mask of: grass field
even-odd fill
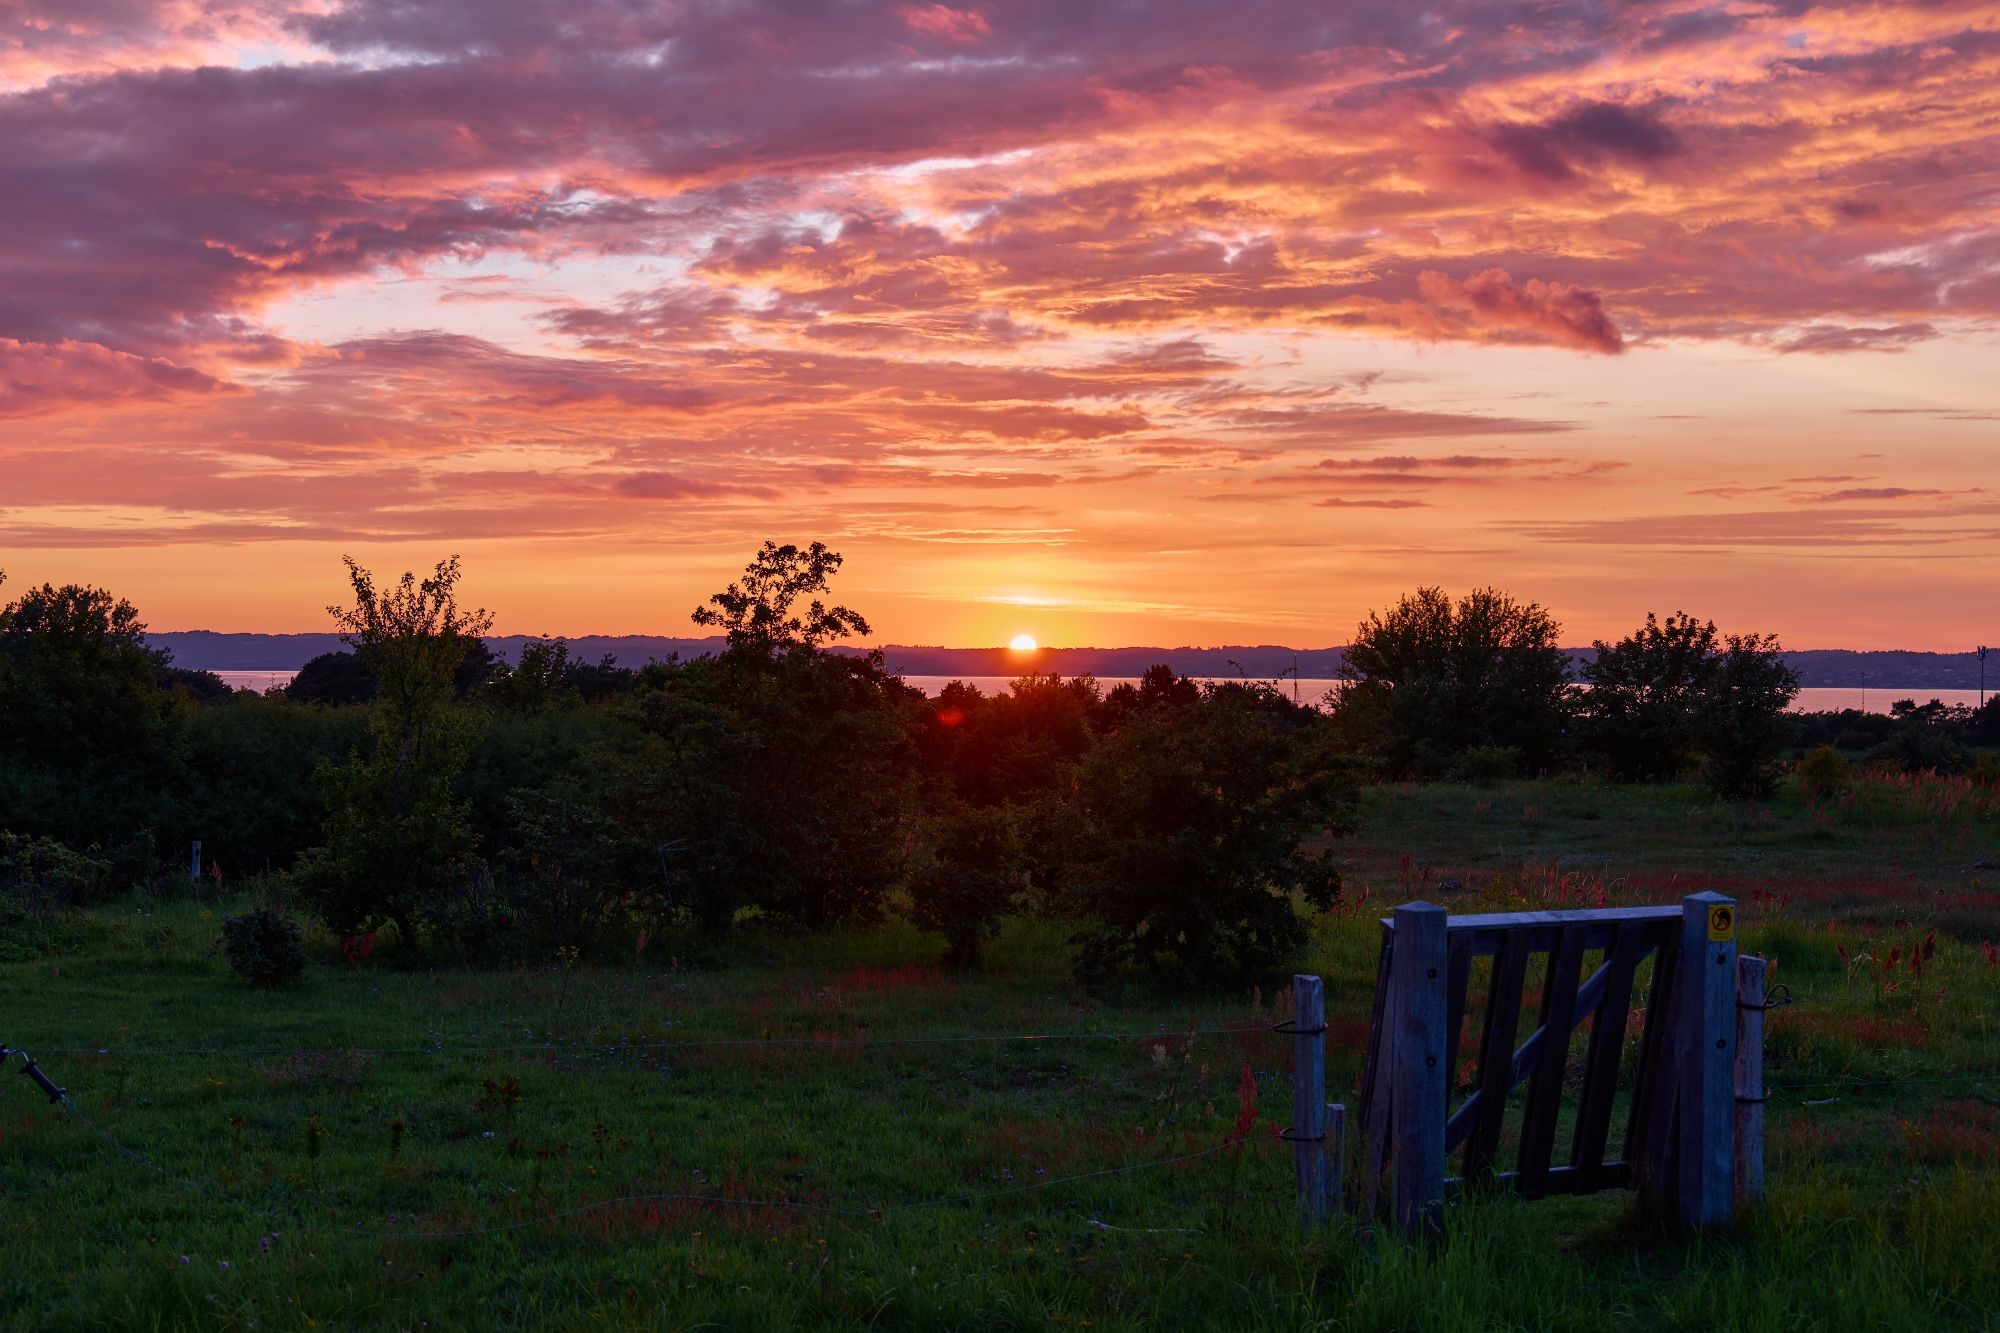
[[[1327,978],[1332,1086],[1354,1086],[1381,911],[1414,896],[1466,911],[1664,901],[1710,886],[1740,898],[1746,951],[1765,953],[1802,1003],[1774,1012],[1768,1029],[1770,1194],[1728,1231],[1694,1236],[1637,1211],[1630,1195],[1456,1207],[1445,1243],[1429,1249],[1337,1229],[1301,1244],[1293,1218],[1290,1156],[1271,1137],[1289,1115],[1288,1043],[1261,1030],[1283,1013],[1271,992],[1183,999],[1141,990],[1084,993],[1066,979],[1060,929],[1022,922],[973,975],[939,970],[937,943],[895,926],[808,940],[747,937],[726,967],[679,967],[661,944],[630,964],[476,972],[348,963],[324,940],[302,986],[265,994],[233,981],[215,949],[222,903],[128,904],[98,912],[35,959],[0,965],[0,1042],[34,1052],[88,1121],[50,1104],[9,1064],[0,1083],[0,1328],[696,1327],[765,1328],[1909,1328],[2000,1327],[2000,959],[2000,801],[1960,783],[1874,783],[1843,804],[1718,804],[1694,791],[1549,783],[1378,789],[1360,837],[1338,849],[1350,869],[1347,903],[1318,926],[1307,965]]]

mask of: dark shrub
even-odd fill
[[[1081,825],[1074,861],[1064,870],[1066,908],[1079,917],[1077,971],[1086,981],[1134,968],[1180,984],[1216,986],[1269,975],[1305,942],[1308,924],[1295,905],[1325,910],[1339,894],[1341,879],[1332,859],[1307,844],[1353,830],[1357,795],[1354,775],[1324,718],[1263,685],[1206,686],[1199,705],[1139,709],[1089,753],[1078,771],[1075,798]]]
[[[997,934],[1004,918],[1020,905],[1027,891],[1027,869],[1013,812],[1007,807],[981,807],[955,803],[933,820],[911,878],[911,920],[920,927],[945,936],[948,961],[960,965],[977,964],[985,943]]]
[[[1334,709],[1349,743],[1367,743],[1390,777],[1434,778],[1446,775],[1457,757],[1470,749],[1513,750],[1522,772],[1541,773],[1558,758],[1568,724],[1571,691],[1568,654],[1559,646],[1560,628],[1544,608],[1491,589],[1476,590],[1455,602],[1437,588],[1421,588],[1385,613],[1374,613],[1357,627],[1340,672],[1347,684],[1338,694]]]
[[[290,983],[301,975],[306,965],[300,925],[291,916],[275,908],[265,907],[237,916],[225,917],[223,924],[224,947],[232,973],[259,986],[276,986]]]
[[[1712,791],[1730,797],[1768,794],[1777,780],[1776,760],[1793,731],[1785,710],[1799,691],[1798,678],[1784,662],[1777,639],[1763,635],[1722,635],[1713,625],[1680,612],[1663,619],[1649,612],[1645,625],[1615,644],[1597,640],[1595,658],[1582,672],[1590,688],[1578,697],[1583,739],[1620,781],[1669,781],[1698,765]]]
[[[1853,765],[1832,746],[1821,745],[1809,752],[1796,768],[1795,776],[1800,792],[1810,800],[1819,801],[1841,795],[1851,787],[1853,780]]]
[[[27,837],[0,830],[0,962],[27,960],[76,951],[102,931],[85,915],[69,910],[74,903],[90,899],[111,868],[104,860],[76,853],[51,839]]]

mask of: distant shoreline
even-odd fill
[[[1048,648],[1026,655],[1003,648],[955,648],[887,644],[882,648],[887,666],[905,676],[1013,677],[1027,670],[1117,678],[1134,677],[1162,662],[1181,674],[1200,677],[1269,679],[1293,675],[1306,679],[1337,678],[1345,654],[1340,648],[1294,649],[1277,645],[1246,645],[1205,648],[1148,646]],[[1978,689],[1980,664],[1973,653],[1816,649],[1787,652],[1784,656],[1805,687],[1917,692]],[[149,634],[149,643],[172,652],[174,665],[198,670],[291,672],[321,653],[341,650],[341,641],[332,633],[267,634],[172,631]],[[591,661],[610,655],[621,665],[636,666],[674,656],[684,659],[714,653],[722,644],[719,638],[584,635],[568,639],[572,652]],[[507,635],[486,640],[496,653],[512,661],[532,635]],[[2000,692],[2000,659],[1988,663],[1987,689]],[[1590,649],[1571,649],[1577,661],[1588,661]]]

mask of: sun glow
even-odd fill
[[[1026,634],[1016,634],[1009,643],[1010,650],[1023,653],[1036,651],[1039,645],[1033,636]]]

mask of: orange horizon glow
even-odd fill
[[[461,554],[467,600],[493,609],[501,633],[698,635],[687,612],[736,576],[762,540],[823,541],[845,556],[834,597],[868,616],[877,643],[991,646],[1023,632],[1045,645],[1345,644],[1364,615],[1418,586],[1498,587],[1548,606],[1577,645],[1679,609],[1801,648],[1961,650],[2000,637],[2000,221],[2000,0],[1621,6],[1335,8],[1289,0],[1089,7],[1048,3],[632,6],[609,0],[403,5],[387,0],[123,0],[109,8],[20,0],[0,20],[0,483],[0,601],[42,581],[97,583],[134,602],[155,630],[325,631],[346,553],[388,576]]]

